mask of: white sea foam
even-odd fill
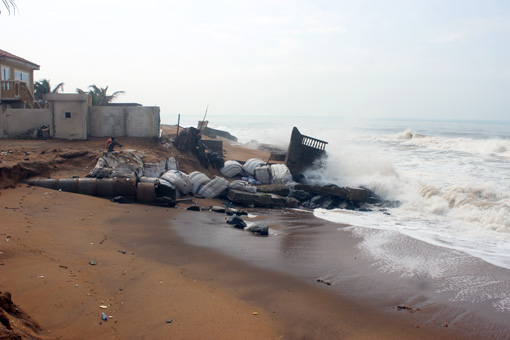
[[[275,144],[283,148],[287,147],[292,127],[297,126],[303,134],[328,141],[327,156],[322,170],[306,173],[308,179],[315,182],[332,183],[342,186],[365,187],[371,190],[383,200],[396,203],[388,206],[388,215],[378,212],[361,213],[353,215],[344,211],[316,211],[317,215],[325,219],[367,227],[392,230],[400,232],[430,243],[459,250],[506,268],[510,268],[509,252],[510,236],[510,123],[472,122],[394,121],[349,122],[329,117],[314,117],[253,117],[249,120],[237,121],[230,119],[217,126],[237,135],[242,143],[255,139],[260,142]]]

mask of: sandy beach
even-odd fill
[[[117,204],[105,199],[16,184],[3,170],[3,183],[7,183],[0,192],[0,292],[10,292],[13,302],[36,324],[31,328],[28,323],[4,312],[12,330],[0,327],[0,339],[330,339],[476,339],[505,338],[506,327],[489,332],[473,332],[479,325],[441,322],[439,316],[451,310],[436,307],[418,309],[402,303],[413,301],[409,295],[396,300],[390,284],[378,288],[382,296],[377,299],[351,292],[371,289],[371,280],[346,280],[342,285],[331,285],[328,277],[316,277],[313,272],[301,272],[290,264],[300,262],[299,249],[304,250],[314,228],[331,228],[339,235],[338,254],[345,272],[370,271],[370,266],[358,262],[356,245],[359,240],[349,232],[338,232],[339,225],[317,219],[308,212],[273,210],[249,210],[254,219],[265,221],[274,232],[268,237],[260,237],[226,226],[224,215],[206,211],[195,212],[185,210],[190,203],[179,203],[175,208],[136,204]],[[41,172],[46,176],[86,175],[101,150],[101,140],[61,144],[76,150],[88,150],[87,154]],[[267,159],[268,154],[262,151],[227,145],[225,158],[244,160],[257,156]],[[156,148],[151,142],[134,140],[124,141],[125,148],[140,149],[155,157],[165,154],[165,150]],[[280,238],[287,231],[277,226],[303,229],[303,237]],[[184,171],[188,172],[198,164],[185,155],[178,155]],[[48,148],[44,141],[27,141],[25,147],[41,153],[40,148]],[[204,200],[193,198],[193,202],[205,208],[223,203],[218,200]],[[288,260],[280,262],[272,252],[281,252]],[[330,239],[327,235],[316,243],[320,245]],[[100,318],[103,312],[108,316],[106,322]],[[259,254],[254,249],[267,249]],[[272,265],[256,265],[261,261]],[[273,242],[283,242],[277,248]]]

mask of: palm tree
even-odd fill
[[[99,88],[94,84],[89,86],[88,94],[92,97],[92,106],[102,106],[108,104],[117,98],[117,96],[124,93],[124,91],[117,91],[110,95],[107,95],[108,87],[107,85],[105,88]],[[79,93],[88,93],[78,88],[75,90]]]
[[[17,7],[14,0],[2,0],[3,3],[10,15],[11,10],[11,6],[15,14]],[[0,12],[1,14],[1,10]]]
[[[52,91],[51,89],[50,80],[46,79],[41,80],[34,83],[34,96],[36,100],[41,100],[43,99],[43,95],[49,93],[57,93],[61,90],[65,90],[63,89],[64,83],[62,82],[57,85]]]
[[[34,99],[38,102],[40,107],[42,108],[46,107],[47,103],[43,98],[44,94],[53,93],[57,93],[62,90],[63,92],[63,89],[64,83],[62,82],[57,85],[52,91],[51,89],[50,80],[44,79],[41,80],[34,83]]]

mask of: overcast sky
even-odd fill
[[[49,78],[53,86],[65,81],[65,92],[75,92],[76,88],[86,89],[90,84],[126,92],[118,101],[160,106],[163,122],[173,122],[178,114],[202,114],[209,103],[209,113],[227,115],[314,115],[368,118],[459,119],[510,120],[510,1],[500,0],[461,1],[365,0],[222,0],[186,1],[152,0],[139,1],[121,0],[16,0],[18,11],[10,16],[0,2],[0,48],[41,65],[41,70],[35,72],[35,79]]]

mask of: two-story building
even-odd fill
[[[34,108],[34,70],[38,70],[40,69],[39,65],[17,56],[3,50],[0,50],[0,105],[4,107],[8,105],[13,108]]]

